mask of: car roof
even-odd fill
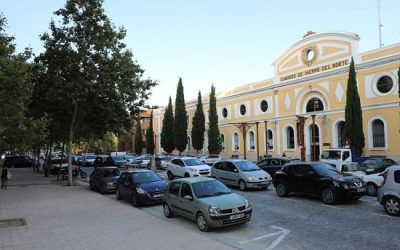
[[[108,169],[120,169],[118,167],[112,166],[102,166],[100,167],[97,168],[101,170]]]
[[[396,171],[396,170],[400,170],[400,165],[393,165],[389,167],[388,166],[387,170]]]
[[[135,173],[146,172],[154,172],[154,171],[147,169],[130,169],[126,171],[123,172]]]
[[[176,159],[186,160],[189,159],[198,159],[195,157],[191,157],[186,156],[177,158]],[[174,159],[175,159],[175,158],[174,157]]]
[[[316,161],[312,162],[296,162],[285,164],[285,166],[301,165],[311,165],[311,166],[315,165],[319,165],[321,164],[331,166],[329,163],[323,162],[319,162]]]
[[[206,177],[188,177],[186,178],[181,178],[171,181],[171,183],[174,182],[184,182],[193,184],[194,183],[204,182],[206,181],[215,180],[217,179]]]
[[[282,157],[278,157],[280,156],[276,157],[268,157],[263,159],[263,160],[272,159],[287,160],[295,160],[299,158]]]
[[[235,163],[236,162],[241,162],[246,161],[251,162],[249,160],[243,159],[223,159],[225,160],[221,160],[217,162],[222,162],[226,161]]]

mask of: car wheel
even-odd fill
[[[286,183],[282,182],[278,182],[276,186],[276,194],[280,197],[286,197],[288,194],[288,189]]]
[[[173,180],[174,179],[174,175],[169,171],[167,172],[168,180]]]
[[[185,173],[184,176],[186,178],[190,177],[191,176],[187,173]]]
[[[334,189],[330,187],[327,187],[323,189],[321,193],[322,201],[327,204],[330,205],[332,205],[336,203],[336,194]]]
[[[164,202],[163,207],[164,214],[166,218],[170,218],[174,217],[174,214],[170,209],[169,205],[166,203],[165,204]]]
[[[367,195],[372,196],[376,196],[377,194],[377,187],[376,185],[372,183],[368,183],[366,187],[366,189]]]
[[[121,197],[119,189],[117,188],[115,192],[116,196],[117,201],[118,200],[121,200]]]
[[[246,183],[242,180],[240,180],[238,184],[238,186],[241,191],[245,191],[246,189]]]
[[[200,231],[207,232],[209,230],[209,226],[207,221],[203,214],[200,211],[197,216],[197,225]]]
[[[385,199],[384,204],[384,208],[387,213],[391,215],[396,216],[400,215],[400,200],[394,197],[389,197]]]
[[[87,177],[87,173],[82,170],[80,174],[82,176],[80,177],[86,179]]]
[[[139,205],[139,203],[137,199],[136,195],[132,195],[131,201],[133,206],[136,207],[140,206]]]

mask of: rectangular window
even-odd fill
[[[400,183],[400,170],[398,170],[394,172],[394,179],[396,183]]]

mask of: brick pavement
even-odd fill
[[[13,176],[7,191],[0,190],[0,219],[26,218],[27,226],[0,228],[0,249],[32,250],[39,249],[182,249],[231,249],[231,247],[211,239],[204,233],[189,230],[164,220],[156,218],[138,209],[134,208],[127,202],[120,202],[90,191],[79,186],[73,186],[69,187],[62,184],[53,182],[54,177],[47,178],[35,173],[30,169],[11,169]]]

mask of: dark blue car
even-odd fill
[[[132,205],[136,207],[142,204],[150,204],[159,203],[163,202],[164,194],[165,193],[168,183],[157,174],[150,170],[139,169],[126,172],[122,173],[117,182],[116,191],[116,197],[118,200],[122,199],[126,199],[130,201]]]

